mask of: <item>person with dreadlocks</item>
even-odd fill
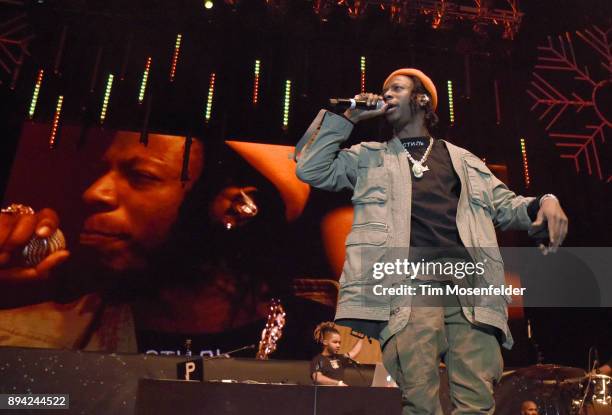
[[[555,195],[547,194],[537,198],[518,196],[494,176],[482,160],[470,152],[447,141],[433,138],[430,132],[437,122],[436,109],[438,98],[434,83],[426,74],[415,68],[402,68],[391,73],[383,84],[382,96],[370,93],[355,96],[372,106],[382,99],[385,105],[378,109],[348,109],[342,116],[322,110],[296,146],[297,176],[311,186],[330,191],[351,190],[354,212],[352,229],[346,240],[346,251],[335,318],[336,322],[381,340],[384,365],[402,390],[403,414],[442,414],[439,398],[439,366],[441,358],[447,366],[453,414],[490,414],[494,412],[493,386],[501,376],[503,366],[500,343],[509,349],[513,343],[507,322],[507,297],[494,294],[465,299],[457,295],[447,295],[441,303],[419,303],[419,296],[380,294],[381,275],[370,272],[380,265],[394,265],[395,255],[414,262],[452,265],[469,262],[482,268],[482,272],[471,277],[422,273],[408,276],[393,270],[382,280],[386,288],[407,286],[416,289],[428,286],[440,289],[466,284],[472,287],[501,287],[505,281],[502,258],[497,243],[495,228],[527,230],[531,226],[544,226],[546,220],[550,245],[541,247],[544,253],[555,252],[567,233],[567,219]],[[393,137],[381,142],[364,142],[341,150],[340,145],[349,138],[355,124],[382,115],[393,129]]]
[[[76,220],[50,203],[48,208],[36,211],[26,206],[15,204],[0,210],[0,346],[37,347],[125,353],[180,354],[188,339],[192,353],[208,355],[238,348],[251,339],[258,339],[266,321],[269,297],[279,298],[292,322],[285,328],[275,356],[308,359],[317,351],[308,340],[316,323],[331,318],[331,310],[320,304],[295,296],[289,288],[288,266],[279,260],[285,219],[282,201],[263,177],[258,179],[252,170],[230,173],[226,163],[236,163],[211,143],[196,139],[149,132],[147,142],[143,143],[139,132],[117,131],[104,149],[101,162],[95,159],[91,164],[99,167],[83,174],[83,181],[82,204],[70,205]],[[48,238],[73,220],[73,233],[66,232],[69,250],[61,249],[47,256],[38,265],[25,263],[22,252],[33,237]],[[241,203],[250,203],[249,208],[259,214],[240,218],[235,207]],[[268,272],[272,263],[276,272]],[[26,181],[24,195],[30,186]],[[243,187],[247,183],[258,187]]]
[[[311,360],[310,372],[314,383],[318,385],[343,386],[348,386],[344,381],[344,371],[346,367],[350,365],[351,360],[357,356],[361,350],[363,343],[363,337],[358,341],[350,351],[345,354],[339,354],[341,346],[341,336],[339,331],[335,328],[335,323],[327,321],[319,324],[314,331],[314,338],[316,342],[322,346],[322,351]]]

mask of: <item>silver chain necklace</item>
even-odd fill
[[[430,136],[430,141],[428,146],[421,160],[415,160],[404,146],[404,150],[407,154],[408,158],[413,165],[412,167],[412,171],[416,179],[422,178],[424,172],[429,170],[429,167],[423,165],[426,161],[430,153],[433,146],[434,139]]]

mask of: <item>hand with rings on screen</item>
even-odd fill
[[[52,282],[49,277],[51,270],[68,259],[70,253],[65,248],[64,238],[59,229],[59,219],[56,212],[51,209],[43,209],[36,212],[29,206],[18,204],[13,204],[0,210],[0,308],[9,308],[43,301],[52,295]]]

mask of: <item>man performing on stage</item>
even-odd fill
[[[436,123],[437,91],[431,79],[419,70],[407,68],[395,71],[384,82],[382,108],[373,110],[359,109],[347,110],[343,116],[322,110],[296,148],[298,178],[315,187],[332,191],[353,190],[354,222],[346,243],[346,254],[335,321],[380,338],[385,366],[402,390],[404,414],[440,414],[438,366],[441,358],[447,366],[454,414],[492,414],[494,410],[493,386],[501,376],[503,365],[499,344],[511,348],[512,340],[507,323],[506,296],[484,296],[478,304],[466,304],[454,295],[451,304],[416,307],[410,296],[373,298],[370,289],[372,264],[363,254],[368,247],[390,253],[393,248],[411,249],[409,258],[415,261],[414,247],[444,249],[443,260],[452,262],[467,260],[484,264],[484,275],[469,282],[478,287],[500,286],[504,284],[503,264],[497,243],[494,227],[524,230],[547,221],[550,241],[542,250],[555,252],[567,233],[567,219],[555,196],[548,194],[538,198],[518,196],[497,179],[480,159],[468,151],[443,140],[434,139],[429,131]],[[382,115],[393,128],[393,137],[383,142],[366,142],[341,150],[340,146],[348,138],[355,123]],[[452,285],[456,278],[431,278],[427,275],[419,275],[414,279],[405,279],[409,284]],[[372,94],[362,94],[355,97],[374,105],[382,97]],[[428,263],[442,259],[425,255]]]

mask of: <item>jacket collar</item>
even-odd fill
[[[394,137],[390,140],[388,140],[388,147],[390,150],[392,154],[400,154],[404,153],[404,148],[399,139],[395,137]]]

